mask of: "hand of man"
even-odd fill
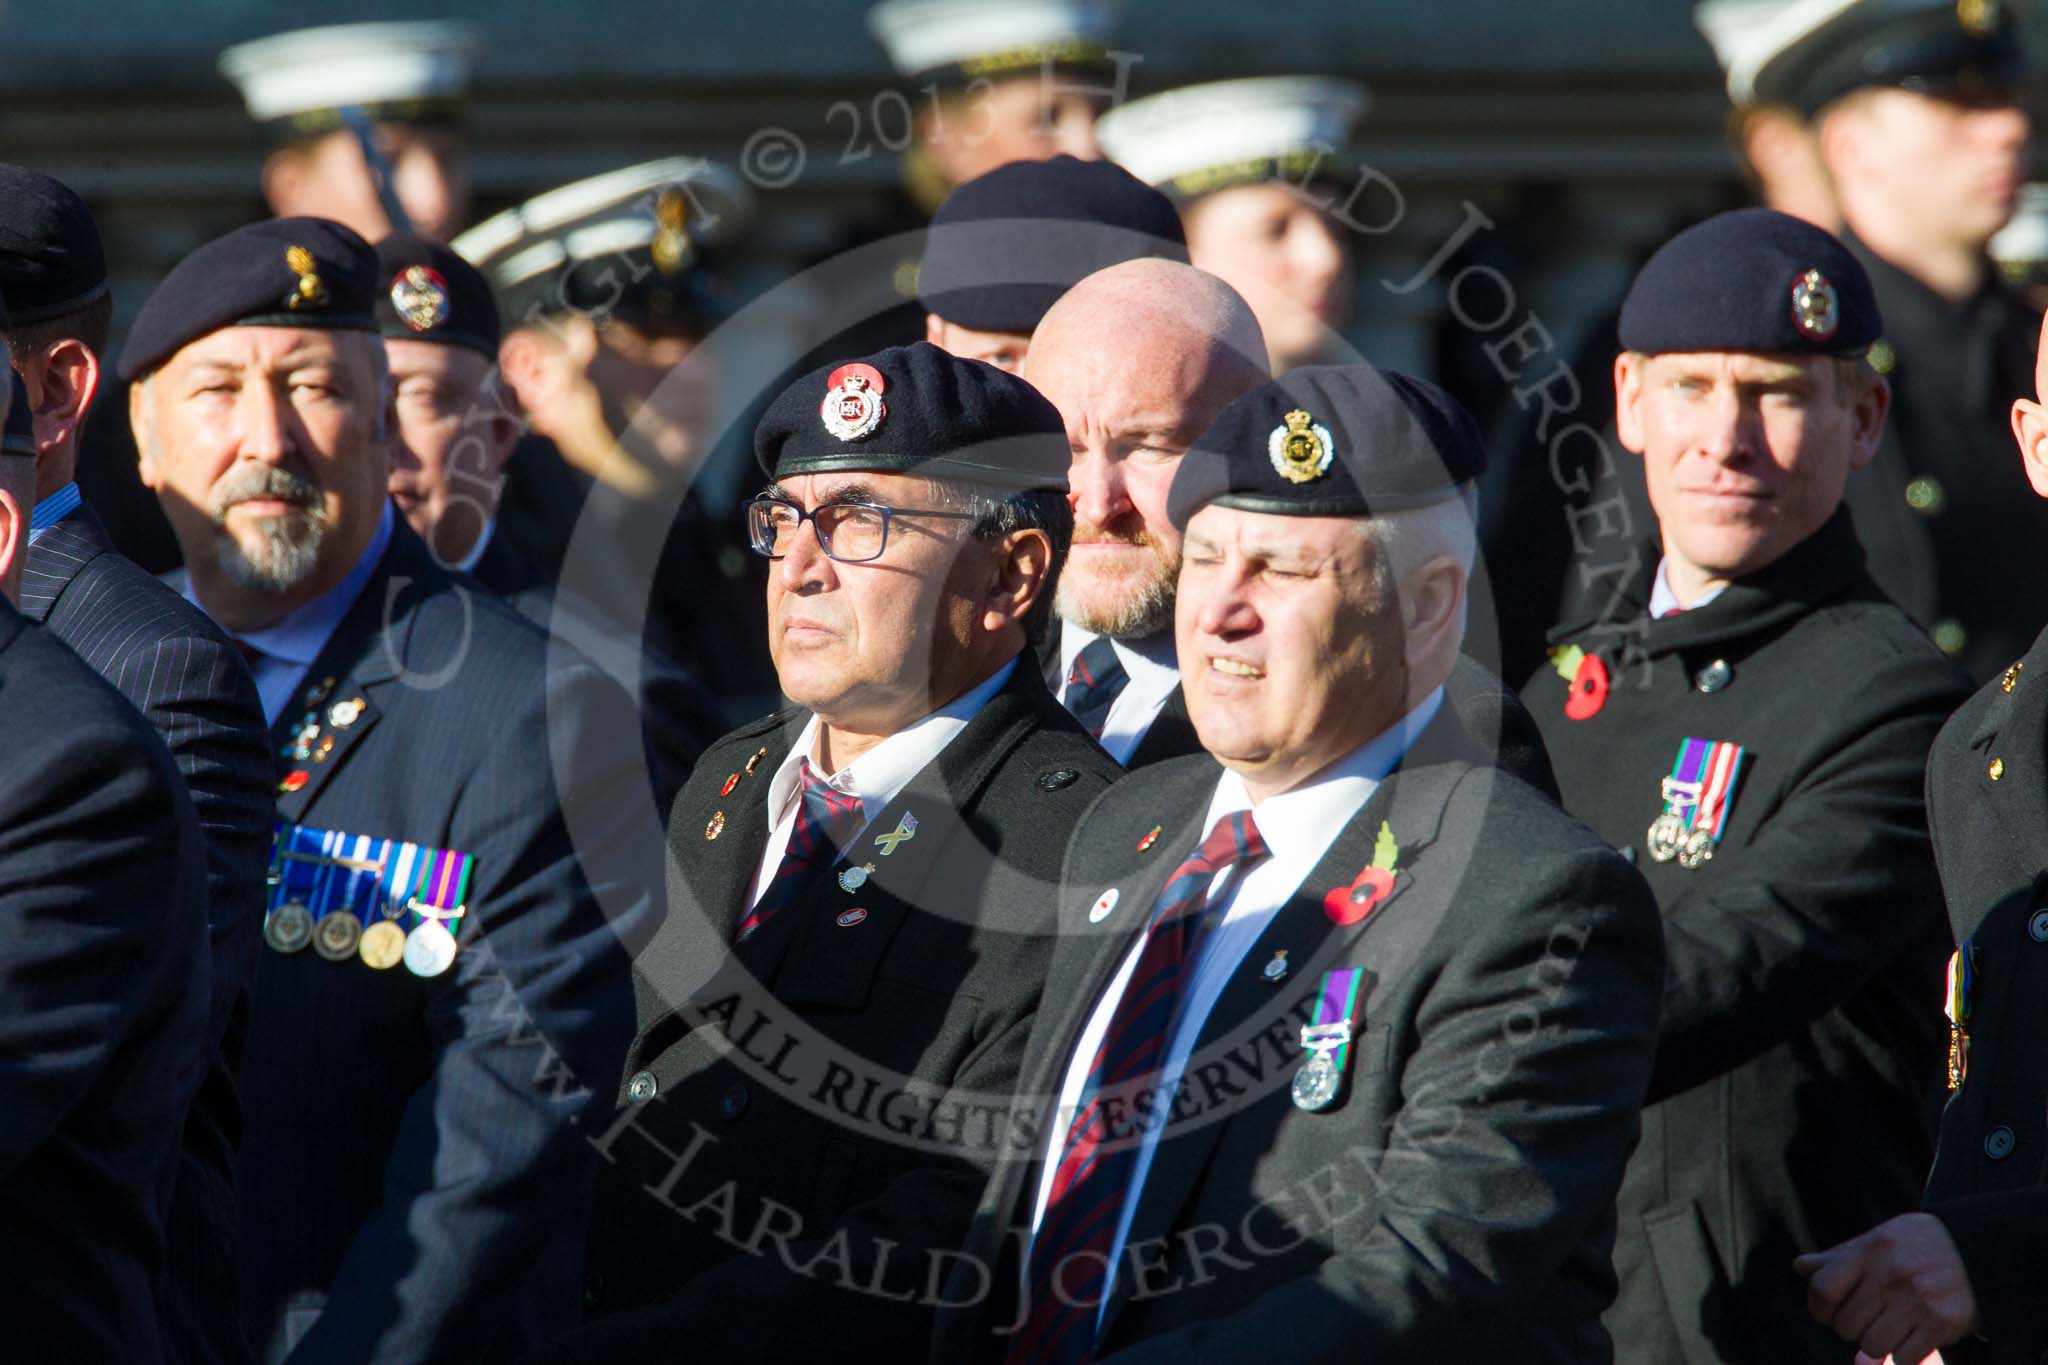
[[[1872,1357],[1919,1363],[1941,1346],[1960,1340],[1978,1327],[1978,1307],[1958,1250],[1943,1224],[1930,1214],[1912,1213],[1899,1216],[1835,1248],[1798,1257],[1794,1268],[1809,1281],[1809,1310],[1816,1319]]]
[[[1881,1359],[1867,1354],[1859,1350],[1855,1357],[1855,1365],[1914,1365],[1913,1362],[1901,1360],[1894,1356],[1887,1356]],[[1918,1365],[1946,1365],[1941,1355],[1938,1351],[1924,1358]]]

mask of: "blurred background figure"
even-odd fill
[[[1694,22],[1711,45],[1724,74],[1729,103],[1727,131],[1737,166],[1756,201],[1834,231],[1840,221],[1829,176],[1821,158],[1817,131],[1802,110],[1790,104],[1758,99],[1754,84],[1757,68],[1787,41],[1788,23],[1794,32],[1803,25],[1804,0],[1706,0],[1693,9]]]
[[[372,242],[404,228],[444,241],[468,221],[470,203],[469,147],[463,123],[464,101],[481,38],[465,24],[431,21],[330,26],[283,33],[230,47],[219,57],[219,69],[238,89],[268,145],[262,168],[263,198],[276,216],[319,216],[342,222]],[[402,222],[381,196],[388,192],[402,209]]]
[[[2039,312],[2048,305],[2048,184],[2034,183],[2023,188],[2013,219],[1988,242],[1987,250],[2004,284],[2020,293],[2032,310]]]
[[[695,158],[670,158],[620,169],[546,192],[463,233],[453,246],[492,282],[506,331],[498,352],[503,378],[530,426],[509,457],[494,534],[547,585],[561,588],[572,537],[588,515],[604,530],[581,538],[575,596],[633,633],[658,651],[695,672],[738,713],[773,701],[757,598],[760,575],[740,546],[738,521],[709,519],[693,485],[709,453],[719,411],[721,378],[713,356],[698,346],[728,311],[715,253],[744,234],[755,204],[745,181],[723,166]],[[654,563],[651,600],[627,593],[626,584],[646,581]]]
[[[2030,385],[2039,315],[1996,276],[1986,246],[2013,215],[2024,178],[2030,121],[2018,99],[2027,68],[2013,11],[1987,0],[1808,1],[1798,9],[1804,30],[1756,71],[1756,96],[1806,110],[1819,130],[1823,160],[1834,183],[1847,239],[1871,275],[1887,328],[1870,359],[1894,389],[1892,417],[1877,462],[1850,480],[1849,503],[1877,581],[1979,682],[1996,675],[2026,650],[2047,615],[2032,588],[2048,574],[2048,522],[2010,453],[2008,403]]]
[[[1181,205],[1192,264],[1222,279],[1249,302],[1268,343],[1274,373],[1321,359],[1334,359],[1358,291],[1351,229],[1336,215],[1348,212],[1356,173],[1342,153],[1367,103],[1366,90],[1354,82],[1312,77],[1269,77],[1193,86],[1135,101],[1105,116],[1099,130],[1105,153]]]

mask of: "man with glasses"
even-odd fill
[[[550,1360],[669,1360],[680,1347],[717,1361],[812,1359],[825,1337],[847,1358],[921,1355],[931,1325],[928,1293],[962,1240],[996,1149],[1050,952],[1054,886],[1069,832],[1119,770],[1049,693],[1028,643],[1044,625],[1071,534],[1066,433],[1057,409],[1021,379],[922,342],[808,374],[773,402],[755,436],[756,457],[772,482],[747,510],[754,550],[773,561],[766,591],[768,633],[781,687],[796,706],[738,729],[706,750],[670,817],[668,920],[636,962],[639,1033],[623,1067],[620,1111],[592,1143],[607,1162],[590,1242],[586,1303],[595,1321]]]

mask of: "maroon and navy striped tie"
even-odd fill
[[[1110,710],[1129,678],[1108,637],[1099,635],[1078,653],[1069,669],[1063,703],[1094,739],[1100,741]]]
[[[1124,1116],[1137,1111],[1137,1099],[1157,1084],[1171,1026],[1197,942],[1207,920],[1208,895],[1216,874],[1228,866],[1253,864],[1269,852],[1248,810],[1218,823],[1198,850],[1176,869],[1157,902],[1142,949],[1093,1060],[1059,1157],[1044,1213],[1030,1248],[1027,1283],[1031,1310],[1006,1354],[1010,1365],[1043,1362],[1065,1365],[1086,1359],[1093,1346],[1098,1306],[1113,1280],[1107,1258],[1126,1198],[1143,1127],[1130,1121],[1114,1132],[1104,1118],[1105,1106]],[[1163,1115],[1163,1096],[1151,1112]]]
[[[866,820],[861,798],[838,791],[816,773],[806,759],[800,759],[801,797],[784,854],[776,871],[737,930],[736,941],[743,940],[793,900],[796,892],[812,874],[829,869],[838,859],[841,850],[860,832]]]

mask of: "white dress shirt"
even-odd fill
[[[1230,815],[1249,809],[1271,854],[1240,880],[1229,867],[1212,880],[1207,902],[1221,914],[1198,942],[1157,1082],[1159,1093],[1168,1094],[1179,1084],[1210,1011],[1276,914],[1288,903],[1343,830],[1442,707],[1442,688],[1437,688],[1396,725],[1351,752],[1309,784],[1253,805],[1240,776],[1227,770],[1219,780],[1203,826],[1203,839]],[[1131,947],[1087,1023],[1072,1054],[1047,1139],[1031,1225],[1034,1236],[1044,1215],[1066,1138],[1095,1056],[1144,947],[1141,918],[1130,921]],[[1111,1272],[1119,1261],[1164,1124],[1142,1134],[1125,1200],[1108,1253]],[[1110,1298],[1106,1293],[1098,1307],[1098,1321]],[[1141,907],[1147,917],[1156,906]]]
[[[1119,765],[1127,765],[1148,729],[1181,683],[1173,632],[1169,630],[1134,641],[1113,640],[1111,644],[1128,680],[1111,706],[1099,743]],[[1062,623],[1060,675],[1060,699],[1065,705],[1068,678],[1076,657],[1099,636],[1070,623]]]
[[[1710,588],[1689,604],[1680,603],[1669,586],[1667,575],[1668,560],[1660,559],[1653,585],[1649,608],[1652,619],[1659,619],[1672,612],[1703,608],[1716,598],[1727,587],[1726,582]]]
[[[305,675],[372,576],[385,553],[393,533],[395,512],[387,499],[373,538],[357,563],[337,586],[270,626],[254,631],[228,633],[262,652],[252,669],[267,720],[273,726],[289,705]],[[206,606],[194,594],[188,574],[183,585],[184,596],[204,612]]]
[[[864,825],[873,821],[917,774],[930,764],[1010,678],[1017,663],[1014,657],[988,679],[941,708],[887,738],[824,780],[838,792],[861,799]],[[771,827],[748,897],[749,909],[756,903],[781,864],[800,803],[800,764],[813,756],[818,735],[819,720],[813,715],[770,780],[766,797]]]

